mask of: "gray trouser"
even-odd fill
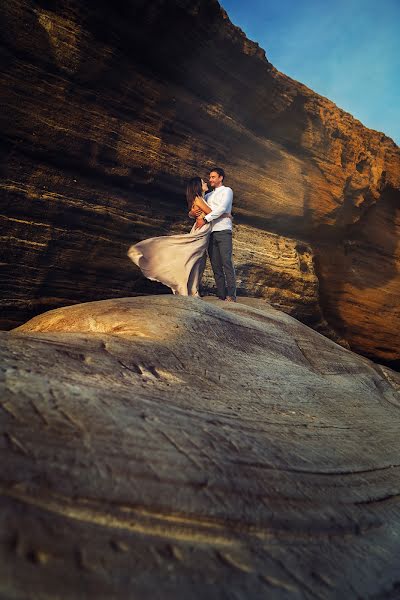
[[[213,271],[216,284],[218,297],[223,298],[227,296],[236,297],[236,280],[235,271],[232,258],[232,233],[229,229],[222,231],[216,231],[211,233],[209,242],[208,251]]]

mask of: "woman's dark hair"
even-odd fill
[[[193,177],[187,184],[186,193],[187,203],[190,210],[194,200],[197,196],[202,196],[202,182],[200,177]]]

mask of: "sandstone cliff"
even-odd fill
[[[10,0],[0,6],[2,71],[1,112],[2,144],[2,327],[9,328],[44,310],[78,302],[161,291],[141,277],[126,257],[127,248],[137,239],[189,228],[183,196],[185,180],[194,174],[206,175],[211,164],[223,163],[235,195],[235,255],[241,294],[259,296],[337,339],[344,338],[354,350],[396,366],[399,356],[399,223],[400,152],[396,145],[381,133],[371,131],[335,105],[277,71],[267,60],[263,51],[234,26],[215,0],[148,3],[140,0],[88,3],[77,0],[54,2]]]
[[[2,464],[0,476],[0,596],[5,599],[75,598],[216,599],[325,600],[371,598],[395,600],[399,589],[398,557],[400,550],[399,474],[400,374],[352,353],[254,297],[236,305],[165,295],[94,302],[56,310],[39,316],[13,332],[1,332],[0,416]]]

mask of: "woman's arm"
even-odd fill
[[[208,205],[203,199],[198,196],[197,196],[194,201],[193,203],[193,207],[198,207],[203,212],[208,215],[211,211],[211,209]]]

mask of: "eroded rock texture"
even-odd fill
[[[397,373],[354,354],[257,298],[233,305],[164,295],[81,304],[41,315],[14,332],[1,332],[2,373],[0,410],[2,467],[0,477],[0,594],[2,598],[153,598],[322,599],[397,598],[399,589],[400,515],[400,462],[398,436],[400,421],[400,378]]]
[[[125,256],[129,245],[140,239],[189,227],[183,195],[185,181],[194,174],[206,175],[211,164],[219,163],[226,167],[229,185],[235,190],[236,232],[235,257],[242,294],[259,295],[327,333],[331,328],[357,351],[395,365],[399,358],[399,200],[400,156],[398,147],[383,134],[371,131],[335,105],[277,71],[267,60],[263,51],[234,26],[215,0],[162,2],[126,1],[87,3],[82,1],[10,0],[1,5],[2,103],[2,239],[4,246],[2,285],[3,328],[9,328],[48,308],[90,300],[160,291],[143,279]],[[290,269],[281,248],[293,248]]]

